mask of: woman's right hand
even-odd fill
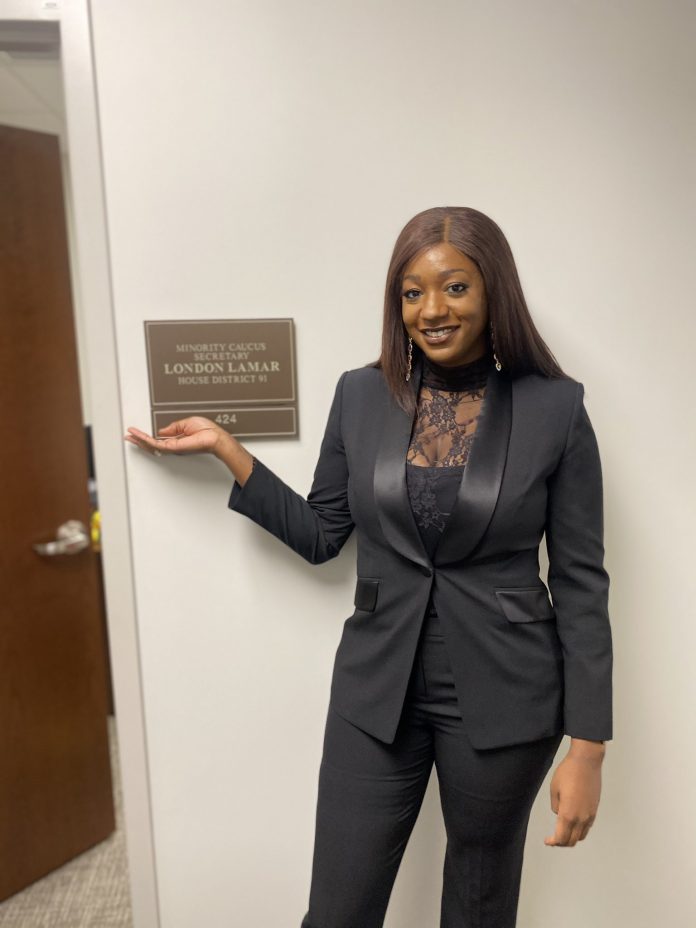
[[[123,439],[154,455],[207,453],[215,455],[227,466],[239,484],[243,486],[250,475],[253,468],[254,458],[235,437],[228,433],[211,420],[203,417],[193,416],[172,423],[158,430],[158,437],[154,437],[134,427],[129,427]]]
[[[153,454],[184,454],[207,453],[216,454],[223,442],[231,437],[213,421],[203,417],[194,416],[176,421],[158,430],[158,437],[154,437],[134,427],[129,427],[123,439]]]

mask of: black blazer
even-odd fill
[[[380,369],[365,367],[343,372],[337,384],[309,496],[301,497],[258,459],[243,488],[235,482],[228,504],[280,539],[313,565],[335,558],[354,528],[357,532],[357,577],[354,613],[346,619],[335,659],[329,703],[341,716],[387,744],[394,741],[431,587],[448,649],[464,726],[474,748],[489,748],[538,739],[562,731],[578,739],[612,739],[612,639],[608,611],[609,576],[604,568],[602,473],[596,438],[584,404],[584,385],[572,379],[550,379],[534,373],[513,379],[491,366],[484,405],[456,501],[431,562],[426,554],[409,503],[404,470],[413,421],[392,399]],[[545,532],[549,564],[548,588],[540,578],[538,549]],[[416,397],[423,368],[419,358],[409,383]]]

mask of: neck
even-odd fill
[[[441,365],[431,359],[423,352],[423,370],[422,383],[439,389],[450,390],[466,390],[478,388],[485,385],[492,363],[492,353],[488,348],[483,354],[474,360],[454,365]]]

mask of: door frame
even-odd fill
[[[68,146],[67,185],[72,207],[75,260],[70,273],[77,279],[84,308],[82,348],[86,348],[83,369],[87,375],[91,405],[94,454],[102,521],[106,529],[101,544],[124,811],[130,889],[134,928],[160,928],[151,790],[137,615],[134,591],[133,560],[120,395],[98,109],[91,28],[89,0],[65,0],[52,8],[35,0],[1,0],[0,17],[5,20],[56,20],[60,23],[62,72],[64,85]]]

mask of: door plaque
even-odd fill
[[[198,415],[211,419],[231,434],[238,436],[297,436],[297,398],[293,319],[271,319],[200,320],[182,321],[145,321],[145,327],[153,432],[171,422],[186,417]]]

